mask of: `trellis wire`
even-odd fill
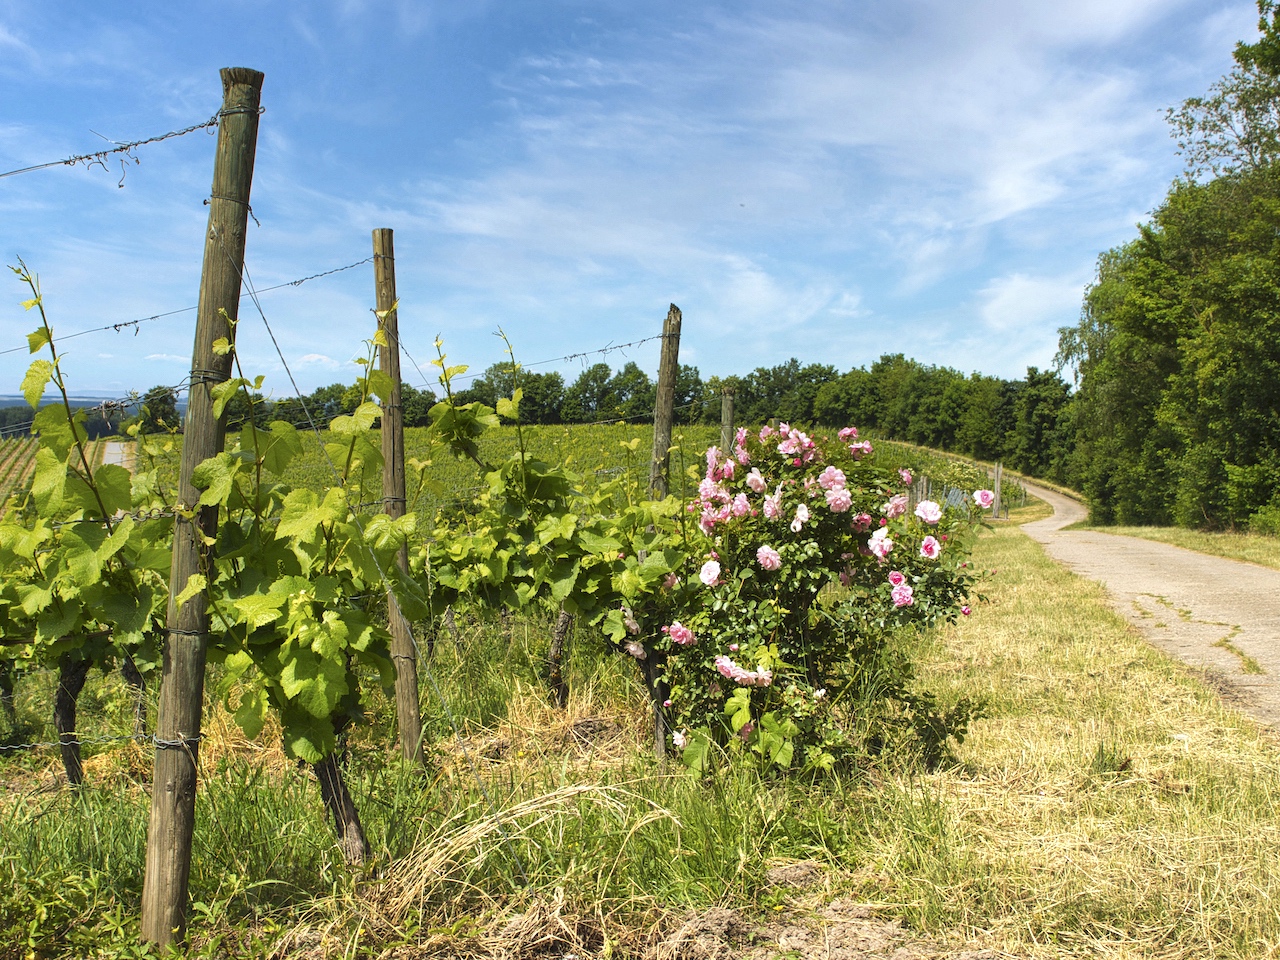
[[[117,143],[114,148],[73,156],[0,173],[0,179],[26,173],[59,166],[74,166],[83,162],[88,166],[98,165],[106,169],[106,158],[116,154],[123,154],[138,162],[132,155],[132,150],[138,147],[186,135],[196,131],[217,126],[224,112],[220,110],[208,120],[182,129],[134,141],[122,143],[115,141],[107,141]]]

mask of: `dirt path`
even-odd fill
[[[1043,545],[1049,555],[1080,575],[1103,582],[1117,610],[1159,648],[1203,670],[1227,700],[1263,722],[1280,728],[1280,572],[1247,563],[1204,555],[1162,543],[1090,531],[1065,531],[1060,528],[1085,518],[1087,508],[1063,495],[1028,484],[1027,491],[1051,504],[1055,512],[1053,517],[1023,525],[1022,529]]]

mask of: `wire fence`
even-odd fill
[[[107,162],[109,158],[116,157],[120,158],[122,173],[120,185],[123,185],[126,168],[124,161],[129,158],[136,164],[140,162],[132,153],[137,148],[217,127],[222,117],[238,111],[219,110],[208,120],[180,129],[132,141],[124,142],[108,140],[112,147],[51,161],[39,163],[0,173],[0,179],[56,167],[84,165],[87,169],[98,165],[104,170],[108,169]]]

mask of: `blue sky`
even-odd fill
[[[708,374],[743,373],[793,357],[849,370],[887,353],[1011,378],[1052,363],[1058,327],[1074,323],[1098,253],[1129,239],[1181,169],[1163,113],[1228,70],[1234,41],[1257,35],[1254,3],[1219,0],[930,0],[677,2],[261,0],[72,3],[65,0],[0,0],[0,172],[139,138],[206,120],[220,105],[219,67],[249,65],[266,73],[247,261],[254,284],[265,287],[367,258],[373,227],[395,229],[403,344],[425,370],[439,332],[451,359],[479,371],[503,355],[493,332],[501,325],[526,364],[657,334],[670,301],[684,310],[681,359]],[[149,316],[196,303],[214,138],[202,132],[139,149],[123,171],[59,167],[0,180],[0,256],[39,272],[56,335]],[[263,295],[262,304],[302,389],[355,378],[354,357],[372,328],[373,269],[370,265]],[[190,364],[193,313],[67,341],[65,369],[75,391],[117,393],[181,381]],[[256,314],[245,303],[240,358],[279,397],[290,389]],[[0,281],[0,349],[21,344],[33,321],[17,305],[25,293],[14,278]],[[0,393],[14,393],[29,358],[0,353]],[[606,357],[657,371],[654,344]],[[537,367],[562,370],[570,382],[591,359]]]

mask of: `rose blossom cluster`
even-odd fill
[[[792,427],[785,423],[780,423],[777,433],[784,438],[777,446],[777,452],[792,459],[794,466],[810,462],[816,454],[816,445],[810,437],[798,429]]]
[[[695,641],[695,636],[689,628],[683,625],[679,621],[675,621],[671,625],[662,627],[662,632],[668,636],[673,642],[682,646],[687,646],[692,645]]]
[[[745,492],[732,493],[726,483],[733,480],[739,465],[744,469],[751,461],[745,428],[736,432],[734,457],[727,457],[717,446],[709,447],[706,456],[706,472],[699,484],[697,497],[689,504],[688,511],[699,513],[699,528],[709,536],[714,535],[716,527],[733,519],[757,515],[757,509]],[[807,477],[804,481],[805,489],[813,495],[821,488],[828,508],[835,513],[847,512],[853,507],[853,495],[848,488],[845,472],[829,464],[817,478]],[[775,431],[767,425],[760,430],[762,443],[775,433],[784,438],[777,444],[777,452],[797,466],[810,461],[820,454],[815,442],[803,432],[784,423]],[[780,481],[771,494],[767,493],[768,481],[757,465],[744,478],[751,493],[764,495],[760,506],[767,520],[783,519],[782,497],[784,485],[795,481]],[[789,523],[792,532],[799,533],[811,518],[810,508],[801,502]]]
[[[772,672],[762,667],[752,671],[748,671],[739,665],[726,655],[718,655],[714,662],[717,671],[724,677],[744,686],[768,687],[772,682]]]
[[[758,548],[756,556],[759,564],[764,570],[772,572],[778,570],[781,565],[781,558],[777,550],[768,545],[764,545]]]
[[[888,580],[892,587],[891,598],[895,606],[899,608],[914,605],[913,589],[906,581],[905,575],[899,571],[891,571],[888,576]]]

